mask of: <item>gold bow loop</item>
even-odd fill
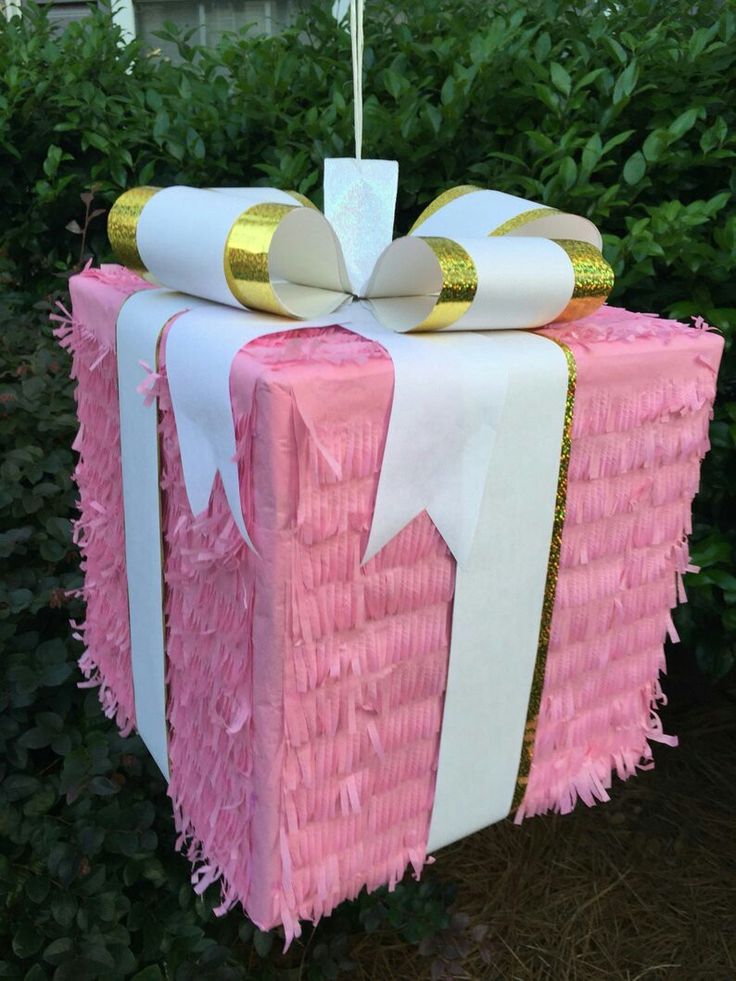
[[[613,287],[613,272],[601,253],[601,234],[590,220],[497,191],[466,185],[443,192],[422,213],[407,236],[391,241],[377,260],[362,298],[370,300],[377,318],[399,332],[527,328],[589,315],[603,303]],[[117,257],[125,266],[150,276],[164,286],[220,302],[299,320],[325,316],[353,297],[340,240],[323,214],[304,195],[267,188],[213,189],[139,187],[123,193],[112,207],[108,222],[109,237]]]

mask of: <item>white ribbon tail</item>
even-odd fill
[[[160,474],[156,399],[147,405],[138,387],[146,378],[141,362],[155,369],[160,335],[166,323],[180,311],[201,301],[163,291],[144,291],[128,297],[118,316],[116,337],[120,420],[120,438],[128,599],[130,618],[131,664],[138,731],[167,780],[169,775],[166,715],[162,547],[159,499]]]

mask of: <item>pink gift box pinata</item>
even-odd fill
[[[425,862],[443,715],[456,562],[426,512],[418,516],[365,565],[360,565],[373,510],[392,397],[394,366],[380,345],[338,326],[275,333],[248,344],[235,358],[230,378],[242,506],[258,555],[246,547],[217,481],[206,512],[194,517],[187,501],[167,381],[165,334],[158,368],[144,384],[159,399],[164,559],[170,786],[179,844],[193,864],[196,890],[221,882],[223,912],[238,902],[262,929],[283,923],[288,938],[362,888],[396,883],[409,865],[418,873]],[[692,504],[705,451],[723,339],[711,331],[605,306],[586,319],[544,329],[575,354],[577,382],[559,574],[538,715],[528,735],[532,763],[515,819],[607,800],[614,773],[623,780],[650,763],[652,741],[670,742],[657,717],[665,635],[674,633],[670,610],[683,595]],[[146,284],[119,266],[89,269],[70,280],[74,315],[58,332],[72,354],[80,427],[75,445],[81,514],[76,531],[85,573],[82,672],[99,687],[103,710],[127,734],[136,724],[130,657],[115,342],[115,321],[126,298]]]

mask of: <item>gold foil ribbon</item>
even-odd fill
[[[528,224],[542,218],[562,213],[556,209],[545,206],[524,211],[514,216],[495,228],[489,235],[495,237],[511,234]]]
[[[426,243],[433,252],[437,260],[441,271],[442,283],[441,290],[432,310],[426,318],[410,332],[442,330],[462,317],[471,305],[477,291],[478,281],[476,266],[472,258],[464,248],[453,240],[439,237],[422,237],[422,241]]]
[[[145,273],[147,270],[139,253],[137,243],[137,227],[140,216],[146,204],[160,189],[155,187],[142,186],[130,189],[117,198],[109,213],[107,227],[108,235],[113,251],[122,264],[138,273]]]
[[[556,244],[566,252],[572,264],[575,278],[575,285],[571,300],[556,320],[565,322],[579,319],[593,313],[606,299],[614,285],[614,275],[613,270],[596,247],[585,242],[573,240],[554,240]]]
[[[411,227],[409,234],[413,233],[416,229],[430,217],[443,207],[452,201],[469,193],[478,191],[483,189],[473,185],[459,185],[443,192],[428,205],[420,214]]]
[[[246,307],[284,316],[292,316],[291,312],[280,301],[271,283],[269,263],[269,252],[274,234],[285,216],[299,205],[264,203],[251,206],[237,218],[229,232],[224,249],[224,272],[229,289],[235,298]]]
[[[568,477],[572,440],[572,432],[577,375],[575,357],[567,346],[551,338],[561,348],[567,362],[568,378],[553,526],[549,553],[536,660],[533,674],[521,755],[511,810],[515,811],[521,804],[527,789],[532,761],[543,689],[560,564],[562,538],[565,519],[568,488]]]

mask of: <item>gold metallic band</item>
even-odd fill
[[[528,785],[541,703],[559,571],[563,530],[565,521],[576,384],[576,362],[570,349],[557,341],[553,341],[561,347],[567,363],[568,379],[553,527],[549,553],[536,660],[532,682],[523,742],[515,790],[512,802],[512,811],[516,810],[522,802]]]
[[[514,216],[495,228],[489,235],[495,237],[510,234],[532,222],[542,218],[562,213],[556,209],[545,207],[539,207],[522,212]]]
[[[293,316],[280,301],[272,286],[269,265],[269,251],[274,234],[284,217],[300,205],[265,203],[251,206],[237,218],[228,234],[224,251],[224,272],[229,289],[235,298],[246,307],[286,316]]]
[[[315,204],[307,197],[299,192],[292,190],[288,190],[290,191],[285,192],[300,202],[304,206],[314,210],[319,210]]]
[[[473,259],[463,247],[452,240],[438,237],[420,237],[434,253],[439,263],[442,279],[442,287],[434,307],[425,319],[411,331],[430,331],[441,330],[456,322],[469,308],[476,294],[478,283],[477,271]]]
[[[554,240],[567,254],[573,266],[575,281],[573,296],[563,312],[557,317],[557,321],[572,321],[591,314],[605,302],[614,285],[614,275],[613,270],[596,247],[585,242],[572,240]]]
[[[424,209],[411,227],[409,234],[413,233],[421,224],[443,207],[454,200],[469,193],[478,191],[483,189],[473,185],[461,185],[449,189],[443,192],[436,198]]]
[[[147,202],[158,192],[159,188],[144,186],[131,189],[123,193],[114,203],[109,213],[107,225],[108,235],[113,251],[120,262],[127,267],[141,273],[147,271],[139,253],[137,245],[137,225],[141,214]]]

